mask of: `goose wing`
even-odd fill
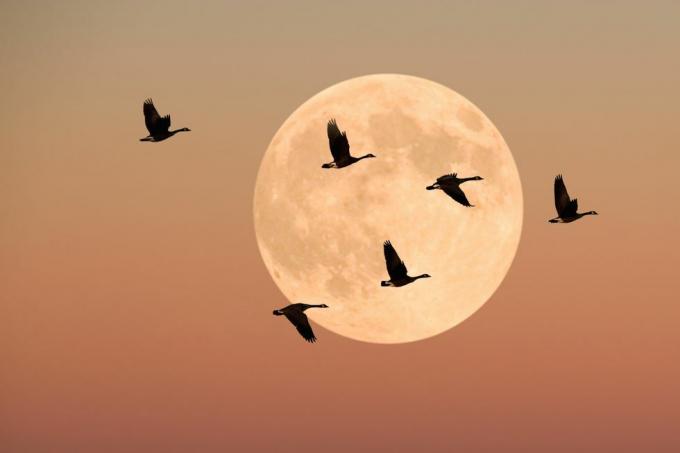
[[[557,212],[560,217],[563,217],[575,214],[578,208],[578,204],[577,199],[571,200],[567,191],[562,175],[559,175],[555,178],[554,187],[555,206]]]
[[[407,277],[407,269],[404,262],[400,258],[390,241],[386,241],[384,244],[384,253],[386,264],[387,270],[391,280],[398,280]]]
[[[167,132],[171,124],[170,115],[168,115],[161,117],[157,111],[151,99],[146,99],[143,105],[143,111],[145,119],[145,124],[150,134],[155,135],[163,132]]]
[[[437,178],[436,182],[440,184],[449,182],[457,180],[457,173],[451,173]]]
[[[335,119],[331,119],[328,123],[327,128],[327,132],[330,150],[335,162],[342,161],[350,157],[350,146],[347,137],[346,132],[341,132],[339,129]]]
[[[295,326],[297,330],[304,339],[309,342],[312,343],[316,341],[316,338],[314,334],[308,319],[302,310],[297,308],[293,308],[284,312],[285,317]]]
[[[462,205],[468,207],[472,207],[465,194],[458,184],[452,184],[450,185],[442,185],[441,187],[444,192],[450,197]]]

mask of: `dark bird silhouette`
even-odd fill
[[[277,316],[285,316],[296,328],[305,340],[311,343],[315,342],[316,338],[310,325],[307,317],[304,312],[306,310],[310,308],[328,308],[327,304],[313,305],[300,303],[296,303],[287,306],[281,309],[274,310],[273,314]]]
[[[427,190],[431,190],[440,189],[454,200],[466,207],[472,207],[475,205],[471,205],[462,189],[460,187],[461,184],[467,181],[478,180],[483,180],[481,176],[476,176],[468,178],[458,178],[456,173],[449,174],[439,177],[434,184],[426,187]]]
[[[407,269],[404,263],[400,258],[389,240],[384,243],[384,253],[386,265],[390,280],[385,281],[381,281],[381,286],[385,287],[389,286],[398,287],[404,286],[413,282],[418,279],[432,277],[428,274],[423,274],[413,277],[407,275]]]
[[[171,131],[169,129],[171,122],[170,115],[160,116],[151,99],[146,99],[143,105],[143,111],[145,119],[145,125],[149,132],[148,136],[140,139],[140,141],[159,142],[171,137],[179,132],[191,131],[186,127]]]
[[[350,147],[346,133],[340,131],[334,118],[328,122],[327,129],[330,150],[333,157],[333,162],[322,164],[322,168],[341,168],[346,167],[364,158],[372,158],[377,157],[370,153],[360,157],[355,157],[350,154]]]
[[[558,216],[548,221],[551,223],[569,223],[579,219],[584,216],[589,215],[598,215],[598,213],[594,211],[590,211],[583,213],[578,213],[578,199],[570,199],[562,175],[558,175],[555,179],[554,186],[555,205]]]

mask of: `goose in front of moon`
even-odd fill
[[[386,281],[381,281],[381,286],[386,287],[399,287],[407,285],[421,278],[430,278],[430,274],[423,274],[416,276],[409,276],[404,262],[399,256],[389,240],[384,243],[384,256],[387,269],[390,279]]]
[[[455,201],[466,207],[473,207],[468,200],[460,186],[463,182],[482,180],[483,178],[479,176],[475,176],[467,178],[458,178],[456,173],[453,173],[439,177],[434,184],[426,187],[427,190],[433,190],[440,189]]]
[[[370,153],[364,155],[360,157],[355,157],[350,154],[350,147],[346,132],[345,131],[341,132],[335,119],[331,119],[327,125],[327,134],[331,153],[333,157],[333,161],[322,165],[322,168],[341,168],[346,167],[359,161],[366,158],[375,158],[376,156]]]

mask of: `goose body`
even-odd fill
[[[295,303],[280,309],[274,310],[273,313],[276,316],[284,316],[292,323],[303,338],[308,342],[313,343],[317,340],[314,334],[308,319],[304,312],[310,308],[329,308],[326,304],[315,305],[311,304]]]
[[[148,136],[140,139],[140,141],[155,142],[159,142],[171,137],[179,132],[191,131],[187,127],[174,130],[169,130],[171,123],[170,115],[160,116],[155,107],[151,99],[146,99],[143,105],[143,111],[145,119],[145,123],[146,127],[149,132]]]
[[[481,176],[476,176],[468,178],[458,178],[456,173],[453,173],[439,177],[434,184],[426,187],[427,190],[434,190],[438,189],[441,190],[454,200],[460,204],[467,207],[472,207],[475,205],[471,205],[462,189],[460,187],[461,184],[467,181],[482,180]]]
[[[404,262],[400,258],[389,240],[384,243],[384,253],[388,274],[390,279],[386,281],[381,281],[381,286],[386,287],[400,287],[411,283],[420,278],[430,278],[430,274],[423,274],[416,276],[409,276]]]
[[[327,128],[327,132],[329,143],[329,147],[334,161],[322,165],[322,168],[328,169],[331,168],[341,168],[346,167],[359,161],[366,158],[373,158],[377,156],[369,153],[359,157],[355,157],[350,154],[350,147],[346,133],[340,131],[334,118],[328,122]]]
[[[562,175],[558,175],[555,179],[554,184],[554,189],[555,205],[558,216],[548,221],[551,223],[570,223],[579,219],[587,215],[598,215],[597,211],[590,211],[582,213],[578,213],[578,199],[571,199],[567,191]]]

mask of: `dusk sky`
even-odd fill
[[[350,452],[355,451],[420,452],[674,452],[680,450],[679,210],[680,120],[680,2],[517,1],[182,2],[94,1],[29,2],[3,1],[0,17],[0,287],[0,451],[10,453]],[[478,312],[453,329],[426,340],[400,345],[378,345],[350,340],[314,325],[319,342],[310,346],[271,311],[288,303],[268,274],[258,250],[253,223],[253,197],[259,164],[275,132],[295,109],[322,89],[349,78],[376,73],[402,73],[433,80],[462,94],[483,111],[503,135],[519,168],[524,200],[523,232],[515,260],[500,288]],[[595,209],[601,214],[567,225],[554,225],[553,178],[560,172],[583,210]],[[151,96],[161,114],[172,113],[173,126],[193,129],[162,143],[144,143],[143,100]]]

